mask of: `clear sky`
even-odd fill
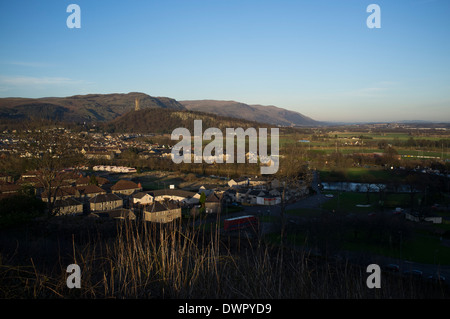
[[[26,97],[69,96],[77,94],[143,92],[153,96],[166,96],[180,100],[206,99],[233,100],[250,104],[274,105],[301,113],[320,121],[380,121],[419,120],[450,121],[450,0],[444,0],[275,0],[160,0],[156,1],[56,0],[1,0],[0,5],[0,97]],[[366,8],[373,2],[381,7],[381,29],[369,29],[366,24],[367,16]],[[81,29],[68,29],[66,7],[73,2],[81,7]]]

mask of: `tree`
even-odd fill
[[[277,258],[277,262],[281,265],[283,265],[283,255],[286,232],[286,220],[285,213],[287,197],[288,193],[294,197],[306,187],[307,189],[313,180],[313,172],[308,168],[308,164],[305,159],[306,151],[304,148],[295,144],[287,147],[279,154],[283,154],[280,158],[279,168],[278,173],[268,176],[269,182],[277,180],[280,187],[281,198],[280,213],[280,244],[281,248],[278,252]],[[283,267],[280,266],[280,271],[278,275],[281,279],[283,275],[282,271]],[[280,293],[282,289],[281,280],[278,288]]]
[[[386,197],[386,184],[382,183],[375,183],[376,187],[378,188],[379,198],[380,209],[383,210],[385,197]]]
[[[200,196],[199,202],[201,206],[199,212],[202,213],[206,210],[205,209],[206,196],[204,192],[202,192]]]
[[[366,189],[366,196],[367,204],[370,204],[370,192],[372,191],[374,183],[374,178],[372,174],[368,173],[364,173],[361,177],[361,180],[364,185],[365,183]]]
[[[378,148],[383,150],[386,149],[387,145],[388,147],[388,142],[386,140],[382,140],[378,142]]]
[[[281,243],[282,245],[285,235],[285,227],[286,223],[285,218],[285,209],[287,198],[287,191],[295,197],[297,193],[301,192],[304,187],[308,187],[313,182],[313,172],[309,170],[308,165],[304,158],[305,148],[295,145],[285,149],[283,156],[280,161],[280,170],[272,177],[277,179],[281,188],[281,208],[280,212],[281,226]]]
[[[98,181],[95,175],[91,175],[90,177],[89,184],[98,186]]]
[[[57,199],[57,195],[61,193],[66,182],[66,178],[68,174],[76,174],[77,167],[85,164],[85,160],[83,156],[79,151],[85,142],[77,135],[61,129],[48,128],[36,130],[30,134],[25,134],[23,139],[24,145],[32,157],[33,166],[36,171],[36,177],[39,187],[43,189],[43,193],[46,196],[47,206],[49,216],[53,216],[57,214],[55,207],[55,203]],[[66,170],[70,168],[74,170],[71,172]]]
[[[420,177],[416,174],[411,174],[407,176],[405,180],[409,188],[410,196],[410,207],[412,211],[414,207],[414,198],[417,191],[420,186],[421,181]]]
[[[28,195],[21,194],[8,197],[0,200],[0,227],[7,227],[16,225],[31,221],[34,218],[43,215],[45,210],[45,203],[34,197]]]
[[[384,159],[384,163],[389,166],[394,166],[398,165],[399,161],[398,157],[399,157],[397,150],[392,147],[389,144],[385,149],[383,159]]]

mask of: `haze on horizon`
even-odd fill
[[[0,3],[0,97],[29,97],[70,96],[78,94],[143,92],[153,96],[165,96],[180,100],[198,100],[203,99],[232,100],[249,104],[273,105],[300,113],[319,121],[335,121],[356,122],[419,120],[450,122],[450,2],[445,0],[378,1],[294,0],[235,0],[95,1],[78,0],[70,1],[51,0],[47,1],[19,0]],[[81,29],[68,29],[66,7],[73,2],[81,7]],[[368,29],[366,8],[372,2],[381,7],[381,29]]]

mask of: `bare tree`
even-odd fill
[[[366,198],[367,204],[370,204],[370,194],[372,190],[374,190],[375,185],[373,176],[371,174],[367,173],[361,176],[362,183],[365,185],[366,189]]]
[[[286,148],[282,158],[280,161],[280,168],[274,178],[278,179],[281,189],[281,208],[280,212],[281,226],[281,244],[283,244],[285,233],[286,220],[285,213],[287,200],[298,196],[302,193],[305,188],[309,188],[313,179],[313,174],[311,170],[309,170],[307,162],[305,160],[305,151],[304,147],[296,145]]]
[[[281,195],[280,216],[280,248],[278,252],[277,261],[280,271],[279,278],[283,278],[282,270],[283,268],[283,256],[286,233],[286,220],[285,213],[287,200],[297,196],[297,194],[301,193],[302,189],[309,186],[312,180],[312,173],[308,168],[305,155],[306,150],[302,147],[298,145],[288,145],[280,154],[280,164],[278,172],[269,178],[273,181],[277,180],[280,190]],[[278,289],[280,294],[282,290],[282,280],[280,280]]]
[[[50,128],[42,129],[26,130],[22,139],[23,147],[26,147],[28,153],[32,159],[33,166],[35,169],[35,179],[45,195],[48,207],[48,212],[49,216],[54,216],[57,212],[55,205],[57,198],[64,193],[64,188],[67,184],[67,179],[68,175],[76,176],[78,168],[85,163],[83,155],[79,151],[83,144],[83,140],[76,134],[70,133],[64,129]]]
[[[410,208],[412,212],[414,209],[414,198],[418,189],[420,186],[421,181],[419,176],[416,174],[411,174],[406,177],[405,181],[408,186],[408,188],[410,195]]]
[[[379,201],[380,209],[383,210],[384,206],[384,202],[386,195],[386,184],[377,182],[376,184],[375,184],[378,189],[379,197]]]

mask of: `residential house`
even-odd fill
[[[249,190],[245,189],[243,190],[236,190],[235,197],[236,202],[241,203],[247,203],[247,192],[249,192]]]
[[[110,184],[110,181],[106,178],[99,176],[95,176],[95,179],[97,183],[97,185],[101,187],[105,185]]]
[[[121,166],[100,165],[96,165],[98,166],[94,166],[93,169],[95,171],[104,171],[118,173],[132,173],[137,171],[136,168],[127,167]]]
[[[246,202],[249,204],[253,204],[251,205],[257,204],[257,197],[266,195],[265,194],[265,192],[260,190],[249,190],[246,194]]]
[[[70,171],[65,171],[57,173],[56,177],[51,180],[51,185],[47,184],[46,180],[48,181],[49,176],[45,176],[44,172],[37,171],[33,171],[22,174],[21,178],[18,180],[18,184],[26,186],[31,186],[35,188],[35,192],[37,196],[39,196],[50,187],[53,189],[62,188],[68,188],[72,187],[75,182],[80,176]]]
[[[163,201],[165,202],[158,201],[154,201],[153,203],[145,208],[143,212],[143,220],[145,221],[159,223],[167,223],[171,222],[176,219],[181,218],[181,207],[175,203],[170,201]]]
[[[4,173],[0,173],[0,181],[6,182],[8,183],[12,183],[14,182],[14,178],[10,175]]]
[[[89,176],[83,177],[81,174],[80,177],[76,180],[75,184],[77,185],[75,186],[86,186],[90,184],[90,178]]]
[[[125,150],[124,148],[116,147],[118,146],[115,146],[111,147],[106,147],[106,151],[108,151],[118,155],[122,154]]]
[[[101,194],[94,197],[89,200],[90,208],[91,212],[112,210],[123,207],[123,199],[117,195],[112,193],[108,193],[106,194]]]
[[[104,159],[109,160],[113,159],[115,155],[113,152],[100,150],[95,150],[93,151],[88,151],[84,152],[84,156],[88,159]]]
[[[270,193],[266,192],[261,192],[256,198],[256,204],[261,205],[276,205],[281,203],[281,197],[276,195],[271,195]]]
[[[83,212],[83,204],[75,199],[71,197],[68,198],[64,199],[57,200],[56,199],[54,208],[57,213],[56,214],[57,216],[66,215],[82,214]]]
[[[153,193],[147,192],[140,192],[133,195],[132,196],[133,201],[132,199],[133,204],[145,205],[149,205],[153,203],[154,201],[154,197]]]
[[[249,185],[249,179],[245,177],[241,177],[243,178],[232,179],[231,178],[229,182],[228,180],[228,186],[231,187],[248,187]]]
[[[74,184],[79,177],[80,176],[75,173],[76,172],[70,171],[59,172],[56,178],[57,181],[62,181],[68,184]]]
[[[17,184],[7,182],[3,182],[3,180],[0,184],[0,198],[2,198],[12,196],[18,194],[18,193],[21,188],[21,186]]]
[[[194,195],[192,197],[189,201],[190,204],[198,204],[200,200],[202,193],[204,193],[207,198],[211,193],[214,193],[214,190],[209,190],[207,189],[203,186],[202,185],[199,189],[199,191]]]
[[[201,186],[199,189],[198,194],[205,193],[206,196],[208,196],[215,191],[212,190],[214,189],[208,189],[204,186]]]
[[[237,202],[236,193],[238,192],[234,189],[229,189],[225,191],[223,195],[223,198],[226,203],[230,203]]]
[[[58,189],[70,189],[69,191],[75,195],[76,191],[73,187],[71,182],[70,181],[62,180],[53,180],[48,184],[44,182],[42,181],[43,180],[39,181],[33,185],[28,183],[21,183],[22,185],[34,187],[36,196],[42,196],[42,193],[47,191],[49,188],[53,190]]]
[[[38,177],[41,173],[39,171],[35,170],[36,171],[28,171],[24,173],[21,175],[21,179],[31,178]]]
[[[77,197],[83,200],[89,200],[89,199],[101,194],[106,194],[106,191],[100,187],[95,185],[89,184],[90,185],[82,186],[78,186],[76,187],[77,191]]]
[[[39,185],[40,183],[41,185],[40,180],[37,176],[24,176],[22,175],[19,179],[18,181],[17,179],[17,184],[32,186]]]
[[[93,184],[101,187],[110,183],[111,182],[107,179],[103,177],[94,175],[90,175],[92,176],[84,176],[86,177],[81,176],[75,181],[76,186],[86,186],[90,184]]]
[[[220,194],[211,191],[210,195],[205,198],[205,213],[210,214],[216,213],[220,213],[222,208],[222,204],[223,194],[218,195]],[[200,213],[201,205],[195,205],[190,210],[190,215],[195,216]]]
[[[117,208],[119,209],[114,209],[112,210],[95,212],[90,215],[92,215],[100,217],[114,219],[119,220],[123,220],[127,219],[130,220],[134,220],[136,219],[136,215],[131,210],[122,208]]]
[[[77,189],[73,187],[69,186],[70,187],[65,186],[67,187],[63,187],[52,189],[52,190],[50,194],[50,201],[57,200],[63,200],[72,197],[76,197],[77,195]],[[47,189],[40,194],[42,201],[47,202],[48,202],[49,196]]]
[[[270,185],[272,189],[277,188],[279,188],[281,184],[280,185],[280,181],[276,178],[272,180],[271,179]]]
[[[162,190],[158,190],[152,191],[153,196],[155,201],[170,201],[179,202],[185,204],[194,204],[199,202],[194,197],[196,193],[188,191],[177,189],[164,189]]]
[[[140,152],[138,155],[139,158],[142,159],[148,159],[154,156],[153,154],[148,151],[143,151],[144,152]]]
[[[206,198],[205,203],[206,214],[207,213],[219,213],[221,212],[222,204],[222,196],[217,194],[214,192],[213,192]]]
[[[255,178],[249,179],[249,187],[253,188],[254,189],[265,189],[269,187],[270,185],[269,181],[265,179],[256,177],[258,178]]]
[[[138,184],[132,181],[128,180],[119,180],[119,181],[112,186],[111,185],[111,190],[113,194],[118,194],[127,196],[131,196],[134,193],[142,191],[143,189],[140,183]]]

